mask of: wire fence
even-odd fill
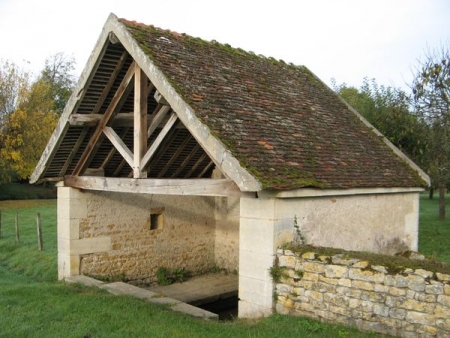
[[[44,250],[41,221],[41,217],[40,213],[36,213],[35,224],[30,224],[29,220],[22,223],[20,215],[18,211],[14,212],[5,212],[0,209],[0,239],[6,239],[11,237],[11,230],[14,229],[14,239],[16,244],[19,245],[21,244],[21,231],[24,230],[29,234],[31,227],[35,228],[36,239],[39,252]]]

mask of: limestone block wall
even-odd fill
[[[214,246],[215,264],[217,267],[225,269],[231,272],[239,270],[239,232],[240,210],[240,197],[215,197],[215,220],[216,224],[215,231],[215,242]]]
[[[84,217],[79,220],[79,238],[84,241],[97,238],[109,238],[110,244],[109,250],[80,254],[80,274],[111,276],[122,276],[136,283],[150,283],[156,280],[155,273],[158,267],[177,268],[183,268],[194,273],[199,273],[212,268],[215,264],[214,248],[215,236],[215,220],[214,216],[215,204],[214,198],[206,197],[145,195],[99,192],[83,192],[86,208]],[[161,214],[159,228],[150,230],[151,213]]]
[[[369,262],[356,259],[345,259],[343,255],[321,256],[313,252],[298,255],[289,250],[278,249],[277,255],[278,263],[285,275],[275,286],[277,296],[276,311],[283,314],[300,315],[357,327],[364,330],[404,337],[450,337],[450,275],[432,272],[421,269],[406,269],[398,274],[390,274],[385,266],[371,266]]]

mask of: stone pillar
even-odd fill
[[[58,258],[58,279],[61,280],[67,277],[79,275],[80,259],[80,254],[73,250],[74,243],[79,239],[79,228],[80,220],[87,217],[87,199],[85,195],[77,189],[66,187],[62,183],[58,183],[57,186],[57,236]]]
[[[239,278],[239,317],[248,317],[246,318],[268,316],[273,312],[273,297],[274,285],[269,270],[273,265],[276,254],[277,247],[282,244],[292,240],[293,226],[290,222],[286,222],[283,218],[278,219],[275,208],[276,206],[276,199],[268,198],[241,198],[240,207]]]

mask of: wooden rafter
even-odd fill
[[[127,58],[128,52],[124,51],[120,57],[118,62],[111,75],[97,102],[97,103],[92,112],[94,114],[98,113],[104,102],[115,81]]]
[[[172,178],[177,177],[184,169],[192,157],[195,152],[197,152],[200,147],[198,143],[197,143],[190,152],[189,154],[183,161],[172,176]]]
[[[99,177],[85,176],[66,176],[64,179],[65,186],[73,187],[81,189],[131,193],[150,194],[179,195],[212,196],[253,196],[255,195],[241,192],[234,182],[228,179],[150,179],[120,178]]]
[[[191,176],[200,164],[207,158],[207,154],[205,153],[203,153],[200,157],[190,169],[188,173],[187,172],[186,177],[191,177]]]
[[[97,143],[102,135],[103,129],[107,124],[116,111],[117,106],[130,83],[132,78],[133,78],[135,69],[134,68],[135,61],[133,61],[128,70],[116,92],[105,113],[96,128],[91,138],[88,143],[84,152],[76,166],[74,171],[72,175],[77,176],[81,174],[86,168],[90,159],[98,145]]]
[[[145,169],[148,165],[150,161],[150,160],[164,139],[171,129],[173,125],[177,122],[178,118],[176,114],[172,114],[168,121],[163,128],[149,148],[144,156],[141,161],[141,168]]]
[[[171,157],[170,159],[163,168],[158,174],[158,177],[164,177],[164,175],[173,163],[184,149],[191,139],[191,137],[190,135],[184,139],[182,143],[178,146],[178,148]]]
[[[112,147],[109,152],[108,154],[104,160],[101,166],[101,168],[105,168],[112,158],[116,152],[117,151],[115,147]],[[121,135],[119,135],[120,139],[124,140],[123,139],[126,135],[128,132],[128,128],[127,128],[122,131]]]

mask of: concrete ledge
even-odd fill
[[[79,283],[88,286],[95,286],[100,287],[104,284],[103,282],[86,276],[80,275],[77,276],[67,277],[63,280],[68,283]]]
[[[103,289],[115,295],[126,295],[146,300],[154,304],[167,305],[173,310],[184,313],[191,316],[208,320],[218,320],[219,318],[217,314],[196,307],[172,298],[161,296],[160,294],[122,282],[107,283],[82,275],[78,275],[80,276],[66,277],[65,281],[69,283],[78,283]]]

